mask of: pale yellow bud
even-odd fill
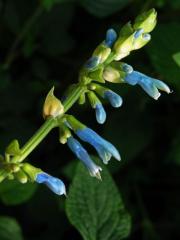
[[[106,46],[102,44],[101,44],[94,50],[96,51],[94,51],[92,56],[97,56],[99,58],[99,62],[102,63],[107,59],[111,52],[111,49]]]
[[[54,96],[54,86],[49,92],[45,100],[43,108],[43,117],[46,118],[51,116],[52,117],[58,117],[56,116],[60,115],[64,113],[64,108],[60,100]]]
[[[115,69],[110,66],[106,67],[103,73],[103,76],[106,81],[115,83],[119,83],[121,82],[120,77],[120,73]]]
[[[116,54],[114,59],[118,61],[119,60],[129,55],[131,50],[132,50],[133,46],[134,34],[132,34],[128,37],[120,37],[116,42],[114,45],[114,50]]]

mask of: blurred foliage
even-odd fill
[[[96,45],[103,40],[106,28],[115,27],[117,31],[121,25],[132,19],[140,12],[155,6],[158,12],[158,23],[152,34],[152,40],[144,49],[132,53],[125,61],[146,74],[167,82],[174,92],[168,96],[162,95],[158,102],[151,99],[138,87],[124,86],[114,86],[114,90],[123,97],[124,103],[121,109],[115,110],[107,105],[107,122],[102,126],[96,125],[92,109],[76,105],[72,110],[86,124],[99,132],[117,146],[122,156],[121,163],[112,160],[107,167],[113,174],[114,183],[106,170],[102,185],[94,179],[87,177],[81,166],[76,172],[76,162],[66,147],[56,143],[57,133],[52,132],[47,138],[31,155],[29,160],[37,167],[41,167],[56,176],[64,179],[67,186],[73,178],[73,183],[67,200],[55,196],[44,187],[36,189],[36,185],[24,185],[9,181],[0,184],[0,239],[15,240],[23,239],[34,240],[82,239],[79,233],[69,222],[65,214],[65,203],[70,205],[72,194],[82,195],[73,209],[79,215],[78,208],[83,207],[82,212],[85,216],[77,226],[85,229],[85,220],[92,227],[91,219],[87,217],[85,212],[91,203],[94,211],[100,208],[103,196],[107,196],[110,202],[115,193],[114,206],[123,202],[117,192],[117,188],[121,193],[124,205],[132,217],[132,231],[127,239],[158,240],[180,239],[179,229],[180,215],[179,205],[180,197],[179,191],[180,157],[180,124],[179,107],[180,85],[180,69],[179,65],[180,39],[180,0],[136,0],[132,1],[124,0],[99,0],[95,1],[87,0],[34,0],[30,1],[18,0],[0,0],[0,53],[0,100],[1,104],[0,113],[0,149],[2,153],[10,141],[15,138],[19,139],[22,146],[43,121],[41,115],[43,101],[47,92],[54,84],[58,96],[62,96],[68,85],[77,81],[79,68],[89,56]],[[98,216],[100,222],[108,212],[108,201],[107,209],[103,211],[102,219]],[[97,191],[95,198],[90,194],[94,187]],[[80,192],[73,190],[77,185],[82,188]],[[112,191],[112,195],[109,194],[105,191]],[[117,235],[114,240],[121,238]],[[82,197],[86,194],[87,200]]]
[[[9,217],[1,216],[0,217],[0,239],[3,240],[10,240],[12,239],[21,240],[23,239],[21,229],[19,225],[15,219]]]

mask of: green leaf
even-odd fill
[[[21,229],[19,225],[15,219],[10,217],[2,216],[0,216],[0,239],[3,240],[21,240],[23,239]]]
[[[94,15],[98,17],[106,17],[118,11],[126,6],[127,6],[130,1],[128,0],[98,0],[94,1],[90,0],[78,0],[83,7],[89,12]]]
[[[84,240],[118,240],[123,239],[129,235],[130,229],[130,216],[126,211],[123,204],[121,197],[117,188],[112,178],[104,166],[103,165],[102,178],[102,182],[92,177],[90,177],[88,172],[83,165],[79,163],[76,174],[71,185],[66,203],[66,209],[67,215],[70,221],[79,231],[83,237]]]
[[[33,183],[30,183],[22,184],[14,180],[5,181],[0,184],[0,198],[3,203],[7,205],[15,205],[23,203],[30,199],[36,191],[37,185]]]
[[[160,78],[166,80],[166,82],[170,84],[170,85],[174,85],[178,90],[180,90],[180,86],[179,81],[180,77],[180,73],[178,65],[175,63],[172,57],[173,54],[179,51],[180,35],[176,33],[180,32],[180,24],[174,23],[169,23],[167,24],[161,24],[157,25],[157,26],[153,32],[151,41],[147,48],[147,51],[151,60],[153,65],[159,74],[161,74]]]
[[[178,53],[173,54],[173,58],[175,62],[176,62],[179,67],[180,67],[180,52],[176,52]]]

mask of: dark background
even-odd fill
[[[77,82],[79,69],[92,52],[96,45],[104,39],[105,32],[109,27],[113,27],[117,30],[128,21],[133,19],[142,11],[154,7],[158,10],[158,23],[152,34],[152,40],[146,47],[134,52],[128,57],[124,61],[130,64],[137,70],[166,82],[174,92],[169,95],[163,93],[158,101],[151,99],[138,87],[115,85],[108,85],[122,96],[124,101],[122,108],[113,110],[108,104],[106,108],[108,117],[106,122],[102,127],[96,123],[93,110],[87,105],[79,107],[77,103],[71,111],[77,118],[112,142],[120,151],[123,159],[120,164],[112,160],[108,167],[112,174],[122,195],[126,208],[132,216],[132,231],[128,239],[139,240],[180,239],[180,136],[179,96],[180,92],[180,68],[173,58],[173,54],[180,51],[180,0],[174,0],[146,0],[92,1],[88,0],[74,1],[41,1],[7,0],[0,2],[0,140],[0,150],[2,154],[6,146],[12,139],[17,138],[22,145],[38,128],[43,123],[42,114],[42,107],[45,96],[54,84],[56,96],[61,97],[66,88],[72,83]],[[39,187],[30,184],[25,187],[15,183],[1,183],[0,188],[0,215],[14,217],[20,223],[25,240],[32,240],[82,239],[76,229],[69,223],[64,210],[65,199],[57,197],[43,186]],[[29,157],[29,161],[47,172],[64,180],[68,188],[72,180],[74,167],[77,162],[67,147],[58,143],[58,131],[53,131],[48,136]]]

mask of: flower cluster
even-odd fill
[[[111,143],[104,139],[95,132],[77,120],[74,116],[65,113],[78,99],[79,104],[84,104],[87,98],[91,106],[95,111],[96,120],[99,124],[103,124],[106,120],[106,112],[101,99],[105,99],[115,108],[121,107],[123,102],[122,97],[117,94],[110,89],[104,86],[106,82],[117,83],[126,83],[133,86],[137,84],[150,96],[156,100],[161,96],[159,90],[171,93],[170,88],[162,81],[147,76],[135,70],[129,64],[119,61],[129,55],[131,51],[139,49],[145,45],[150,41],[151,37],[150,32],[155,28],[157,14],[155,10],[151,9],[137,17],[132,25],[129,21],[122,29],[118,35],[114,29],[109,29],[106,33],[104,41],[98,45],[91,56],[84,65],[80,71],[79,78],[79,83],[71,85],[64,97],[62,102],[54,96],[54,88],[51,89],[46,98],[43,109],[43,117],[48,121],[54,120],[54,126],[59,128],[59,140],[61,144],[66,144],[79,160],[85,165],[91,176],[101,179],[101,167],[96,164],[91,158],[86,150],[76,137],[82,141],[90,144],[96,151],[103,163],[107,165],[112,156],[120,162],[121,158],[119,152]],[[26,157],[29,151],[27,147],[20,149],[17,141],[10,144],[6,150],[6,161],[2,168],[4,172],[0,172],[0,181],[11,175],[23,183],[29,180],[39,183],[43,183],[55,193],[59,195],[66,194],[65,185],[60,179],[53,177],[39,169],[27,163],[21,163],[23,153]],[[15,156],[14,161],[9,165],[9,156]],[[36,135],[35,140],[39,141]],[[47,125],[49,127],[49,121]]]

